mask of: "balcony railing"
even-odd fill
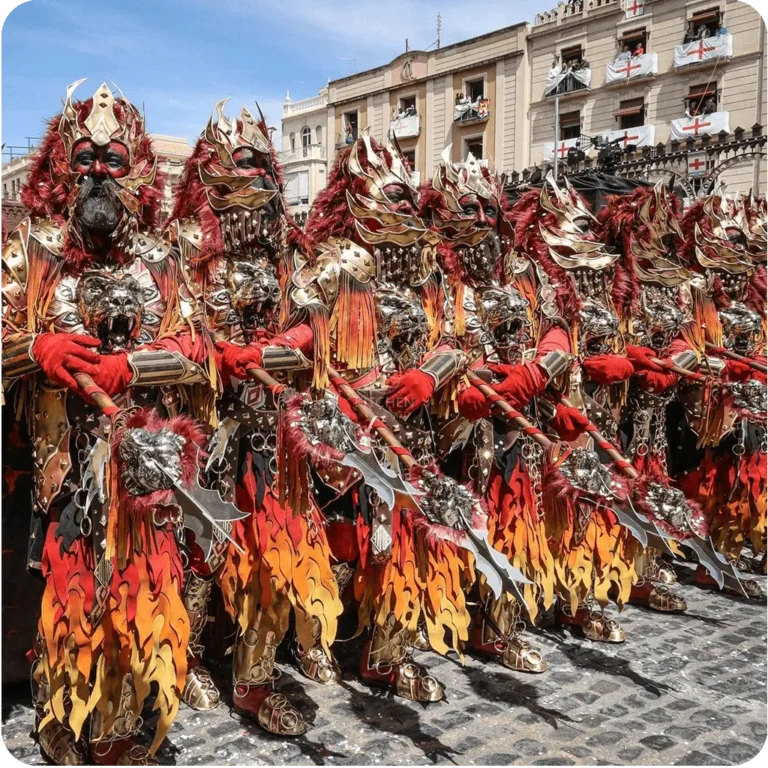
[[[552,10],[536,14],[534,23],[534,27],[557,22],[563,21],[571,17],[582,14],[585,8],[585,3],[581,0],[576,0],[576,2],[568,3],[560,2],[557,7]],[[617,4],[619,0],[590,0],[586,4],[588,12],[591,13],[600,8]]]
[[[559,73],[551,72],[548,76],[545,85],[545,97],[560,96],[589,90],[591,81],[591,69],[586,68],[584,69],[577,69]]]
[[[490,100],[487,98],[480,98],[472,102],[468,102],[455,104],[454,109],[454,122],[463,124],[487,121],[490,116]]]
[[[293,116],[300,113],[317,109],[326,106],[327,102],[327,92],[324,88],[322,92],[316,96],[294,102],[289,102],[284,104],[284,117]]]
[[[397,138],[406,138],[415,137],[420,134],[420,118],[418,114],[404,115],[394,118],[390,123],[390,129]]]
[[[336,145],[336,149],[343,148],[349,146],[355,142],[359,135],[358,130],[354,130],[350,132],[343,132],[337,136]]]
[[[312,144],[310,145],[305,145],[292,149],[281,151],[279,155],[280,162],[284,164],[293,162],[297,162],[309,160],[326,160],[326,150],[324,146],[319,144]]]

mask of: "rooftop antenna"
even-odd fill
[[[441,45],[441,39],[442,19],[441,14],[439,11],[437,14],[437,44],[436,46],[438,50]]]
[[[348,62],[351,62],[352,66],[351,70],[349,74],[355,74],[356,72],[356,58],[348,58],[340,57],[340,60]]]
[[[405,40],[405,52],[408,52],[409,50],[409,42],[407,37]]]

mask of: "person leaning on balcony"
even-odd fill
[[[717,29],[716,36],[724,36],[728,35],[728,30],[726,26],[721,22]]]
[[[704,24],[700,24],[698,28],[697,33],[697,38],[701,40],[709,38],[711,34],[708,28]]]
[[[638,42],[636,46],[632,55],[634,57],[640,56],[645,54],[645,52],[644,47],[642,42]]]
[[[713,96],[709,96],[704,103],[701,114],[706,115],[711,114],[717,111],[717,106],[715,100]]]
[[[695,30],[694,23],[690,21],[685,33],[683,40],[683,45],[688,44],[695,41],[697,37]]]
[[[617,61],[620,62],[628,61],[632,55],[630,49],[628,45],[624,45],[622,49],[617,58]]]

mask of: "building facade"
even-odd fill
[[[730,144],[739,129],[751,135],[752,129],[765,127],[766,94],[765,26],[758,12],[744,2],[726,0],[582,0],[538,15],[528,34],[531,86],[529,111],[532,137],[526,167],[550,160],[555,147],[563,160],[578,135],[615,139],[641,157],[644,146],[657,148],[659,153],[669,157],[676,145],[684,150],[676,163],[635,163],[639,175],[646,174],[649,180],[674,174],[693,178],[713,168],[722,159],[712,146],[721,140]],[[741,162],[732,162],[717,175],[728,191],[765,191],[765,153],[749,152]],[[548,78],[557,56],[556,66],[586,64],[591,76],[587,85],[576,80],[547,92]],[[555,96],[559,104],[559,135],[555,137]],[[640,56],[621,56],[622,50],[634,51],[639,43],[643,52]],[[686,157],[693,156],[689,170]]]
[[[283,168],[285,183],[285,196],[291,213],[300,222],[305,219],[310,207],[318,193],[326,185],[328,154],[326,124],[328,88],[321,88],[317,95],[300,101],[292,101],[288,92],[283,108],[282,131],[282,149],[279,153],[279,158]]]
[[[698,193],[703,178],[726,185],[727,191],[765,191],[766,62],[764,21],[752,7],[736,0],[574,0],[537,15],[533,24],[521,23],[432,51],[407,51],[385,65],[329,82],[319,95],[301,102],[286,101],[283,123],[283,158],[291,201],[298,211],[305,212],[324,183],[336,154],[365,130],[380,141],[391,131],[396,135],[418,181],[431,176],[445,146],[451,145],[451,159],[462,162],[468,153],[492,162],[497,171],[510,175],[553,164],[555,154],[565,163],[570,148],[584,149],[591,160],[597,155],[596,141],[614,143],[624,152],[619,172],[651,180],[674,176],[686,196]],[[559,107],[556,132],[555,104]]]

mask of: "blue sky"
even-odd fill
[[[144,103],[149,131],[195,138],[202,129],[215,101],[229,95],[237,106],[258,99],[270,124],[279,128],[286,89],[294,100],[314,95],[328,80],[385,63],[403,51],[408,36],[411,48],[425,48],[436,40],[436,14],[440,10],[443,20],[442,43],[447,44],[533,18],[534,12],[556,6],[555,0],[422,0],[133,0],[31,0],[12,11],[2,29],[2,141],[7,144],[23,144],[25,136],[41,136],[43,120],[58,112],[67,84],[87,76],[77,95],[86,98],[106,79],[114,80],[134,104]]]

